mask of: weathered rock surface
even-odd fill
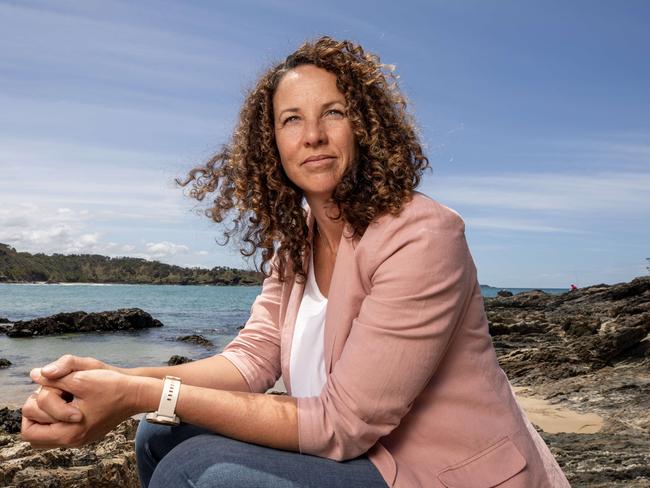
[[[134,438],[138,420],[129,419],[112,431],[102,440],[82,448],[35,450],[26,442],[22,442],[17,434],[0,433],[0,486],[12,488],[53,487],[62,488],[81,488],[110,487],[139,488],[134,449]]]
[[[8,368],[8,367],[12,365],[11,361],[8,361],[10,360],[4,358],[0,358],[0,369]]]
[[[167,361],[167,365],[171,366],[188,363],[193,361],[193,360],[184,356],[174,355]]]
[[[8,336],[13,338],[22,337],[30,337],[65,333],[117,331],[132,330],[154,327],[162,327],[162,323],[143,310],[135,308],[95,313],[88,313],[81,311],[60,313],[47,317],[24,321],[18,321],[6,332]]]
[[[524,394],[537,396],[581,413],[596,413],[605,419],[602,430],[594,434],[543,434],[573,487],[605,488],[614,487],[650,487],[650,277],[642,277],[629,282],[611,286],[599,285],[559,295],[549,295],[540,291],[524,292],[511,297],[486,298],[485,303],[492,336],[500,363],[514,385],[525,386]]]
[[[213,342],[200,335],[188,335],[186,336],[181,336],[176,338],[176,340],[193,344],[201,346],[208,348],[213,348],[214,346]]]

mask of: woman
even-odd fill
[[[234,226],[225,237],[241,232],[245,256],[261,250],[262,268],[268,274],[243,331],[218,356],[175,367],[119,369],[90,358],[65,357],[31,375],[43,388],[25,403],[22,435],[36,447],[77,445],[97,439],[129,415],[159,408],[152,421],[184,421],[178,427],[141,423],[135,443],[142,486],[189,486],[502,487],[562,487],[569,486],[558,465],[517,404],[492,346],[475,269],[465,241],[463,221],[455,212],[414,191],[428,163],[393,77],[375,56],[365,53],[360,46],[323,37],[298,49],[283,62],[266,72],[246,99],[231,143],[202,167],[193,170],[185,184],[193,183],[191,195],[200,200],[216,191],[209,214],[217,223],[234,216]],[[287,397],[263,394],[281,375],[288,390]],[[64,391],[75,398],[66,405]]]

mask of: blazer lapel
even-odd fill
[[[340,328],[346,326],[346,317],[343,317],[341,308],[346,306],[348,293],[348,286],[350,281],[350,277],[349,273],[354,261],[354,248],[352,240],[345,236],[352,234],[352,227],[346,224],[340,240],[333,272],[329,288],[327,309],[325,322],[324,339],[324,350],[325,368],[328,373],[331,373],[336,339]]]

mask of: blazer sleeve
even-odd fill
[[[298,398],[299,446],[301,452],[337,460],[351,459],[365,453],[383,436],[395,429],[435,373],[456,330],[462,321],[476,282],[475,269],[464,237],[464,223],[458,214],[440,205],[422,206],[389,222],[373,246],[370,270],[370,291],[363,301],[340,356],[319,397]]]
[[[253,303],[248,321],[235,339],[228,344],[221,354],[232,363],[240,372],[246,381],[251,392],[262,393],[272,387],[281,375],[280,344],[280,307],[282,296],[283,285],[278,279],[274,269],[272,274],[264,280],[262,290]]]

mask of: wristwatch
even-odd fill
[[[175,409],[181,385],[181,379],[173,376],[167,376],[164,378],[163,389],[159,406],[157,411],[149,413],[145,417],[148,422],[152,423],[176,426],[180,424],[180,418],[175,415]]]

